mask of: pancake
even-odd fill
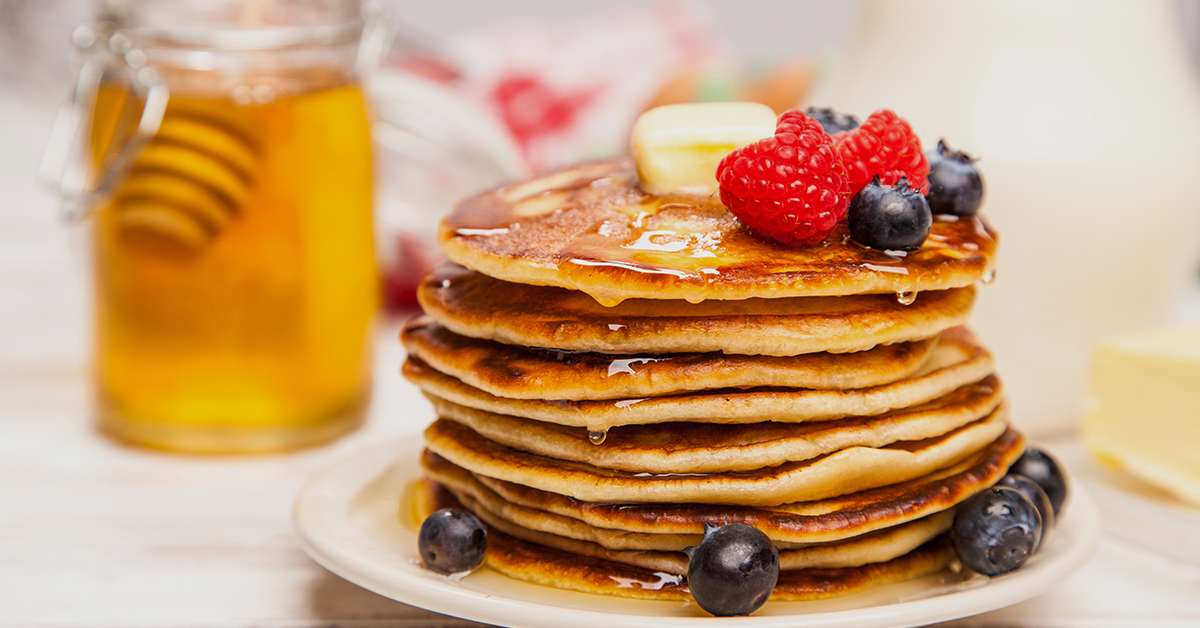
[[[907,553],[949,530],[953,521],[954,511],[946,511],[925,518],[838,542],[808,545],[798,548],[779,548],[780,569],[830,568],[853,567],[890,560]],[[450,490],[461,504],[489,526],[519,539],[578,554],[675,574],[687,574],[688,558],[682,547],[664,550],[650,548],[612,549],[574,536],[553,534],[538,528],[526,526],[498,515],[468,494]],[[536,523],[544,523],[534,514],[527,518]],[[587,530],[574,529],[576,533],[586,537]]]
[[[897,410],[872,417],[852,417],[829,421],[802,423],[779,423],[727,424],[676,422],[611,428],[602,443],[594,443],[585,429],[474,410],[432,397],[438,416],[460,422],[485,437],[506,446],[557,459],[580,462],[602,468],[651,473],[712,473],[755,470],[788,462],[805,460],[857,446],[880,447],[899,441],[914,441],[939,436],[991,414],[1002,401],[1000,381],[994,375],[967,385],[923,405]]]
[[[768,509],[704,504],[652,503],[593,503],[472,473],[427,450],[420,461],[426,475],[458,490],[468,490],[480,500],[493,493],[512,509],[524,507],[583,522],[593,531],[594,539],[609,548],[629,549],[624,537],[652,536],[665,547],[693,545],[700,541],[706,521],[743,522],[758,528],[783,547],[840,540],[907,522],[952,508],[966,498],[998,481],[1024,450],[1025,438],[1011,429],[981,452],[963,461],[914,480],[824,500],[786,504]]]
[[[938,437],[917,441],[902,441],[883,447],[852,447],[815,459],[744,472],[700,474],[656,474],[619,471],[518,451],[487,439],[462,424],[445,419],[436,420],[425,432],[426,448],[472,472],[592,502],[675,502],[762,506],[775,506],[791,502],[819,500],[914,479],[967,458],[988,445],[1007,430],[1007,414],[1003,405],[987,417]]]
[[[632,298],[698,301],[936,291],[967,286],[980,281],[993,266],[997,238],[979,217],[935,216],[930,236],[918,252],[904,253],[872,250],[850,241],[844,222],[819,246],[791,249],[757,238],[716,199],[651,197],[638,190],[636,170],[628,158],[567,168],[530,181],[500,188],[463,200],[443,221],[438,235],[444,251],[454,262],[505,281],[581,290],[607,306]]]
[[[407,321],[400,336],[407,351],[439,371],[496,396],[512,398],[582,400],[656,396],[694,390],[775,386],[821,389],[862,388],[890,383],[911,376],[925,363],[937,341],[937,337],[874,347],[865,351],[846,354],[814,353],[788,357],[738,355],[715,353],[659,354],[655,357],[531,349],[457,335],[426,316]]]
[[[625,354],[688,353],[718,351],[734,354],[788,356],[819,352],[841,353],[865,350],[878,345],[926,339],[966,321],[975,296],[974,287],[921,292],[910,305],[902,305],[893,294],[803,297],[699,302],[631,299],[607,308],[583,293],[561,288],[509,283],[451,264],[443,264],[434,269],[420,284],[417,296],[424,311],[440,324],[461,335],[529,347]]]
[[[681,421],[715,423],[802,422],[833,419],[849,416],[870,416],[931,401],[965,385],[986,378],[994,370],[991,356],[965,328],[946,332],[926,362],[912,377],[885,385],[847,391],[774,388],[707,390],[667,396],[616,400],[563,400],[511,399],[495,396],[436,371],[418,358],[410,356],[401,369],[404,376],[419,386],[429,397],[480,410],[602,432],[617,426]]]
[[[439,227],[439,242],[449,258],[417,286],[424,317],[407,324],[400,336],[408,353],[402,373],[430,399],[440,417],[425,430],[424,478],[415,511],[454,506],[475,512],[490,530],[487,565],[514,578],[564,589],[656,599],[688,600],[686,548],[699,543],[704,527],[738,521],[762,530],[779,547],[782,571],[772,600],[816,599],[937,572],[955,558],[947,533],[959,503],[998,481],[1024,449],[1024,438],[1008,426],[1008,411],[990,353],[964,327],[979,283],[993,276],[997,238],[981,217],[935,216],[926,242],[915,252],[875,250],[853,242],[844,222],[814,247],[788,248],[757,237],[712,195],[703,198],[643,193],[632,160],[624,158],[573,166],[476,195],[460,203]]]
[[[625,552],[634,551],[680,552],[701,542],[703,534],[664,534],[626,531],[594,526],[579,519],[530,505],[511,502],[491,489],[469,472],[448,462],[439,465],[426,467],[426,477],[441,484],[454,493],[457,498],[490,523],[520,538],[540,542],[506,526],[518,526],[529,531],[538,531],[554,537],[562,537],[588,542],[604,550]],[[887,560],[909,550],[948,529],[949,521],[944,515],[952,515],[953,508],[938,511],[861,534],[818,542],[799,543],[772,538],[772,542],[781,550],[805,549],[810,551],[806,560],[820,560],[822,564],[810,563],[803,566],[846,566]],[[864,541],[868,539],[872,541],[853,546],[856,558],[835,557],[831,548],[851,546],[838,541]],[[908,549],[898,550],[894,542],[901,538],[907,539]],[[862,551],[880,552],[895,551],[892,555],[872,554],[869,560]],[[613,558],[619,562],[649,566],[628,560]],[[793,554],[789,560],[800,560],[801,554]],[[894,531],[884,536],[876,532]],[[771,530],[764,530],[769,538]],[[560,548],[552,542],[543,542]]]
[[[489,526],[485,565],[518,580],[575,591],[635,598],[688,601],[691,597],[682,576],[633,566],[555,549],[515,538]],[[886,562],[846,568],[782,570],[771,598],[777,601],[797,601],[827,598],[859,591],[872,586],[929,575],[945,569],[955,557],[947,536],[943,535],[904,555]],[[434,483],[426,483],[416,491],[415,513],[419,521],[441,507],[462,507],[450,492]]]

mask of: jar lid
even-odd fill
[[[101,9],[102,16],[132,37],[138,46],[223,51],[277,50],[298,47],[333,46],[358,42],[364,27],[363,8],[358,0],[169,0],[106,0]]]

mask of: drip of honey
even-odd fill
[[[557,268],[552,284],[580,289],[610,307],[629,297],[680,298],[693,302],[712,299],[760,296],[852,294],[865,291],[855,286],[870,284],[870,292],[910,293],[921,289],[944,288],[943,279],[959,272],[958,286],[974,283],[990,266],[997,242],[980,218],[937,217],[925,245],[913,252],[874,250],[853,242],[844,223],[817,246],[789,248],[764,240],[752,232],[715,199],[649,196],[638,190],[635,170],[627,160],[584,165],[514,187],[497,190],[468,199],[445,219],[441,236],[452,254],[457,247],[495,259],[527,260],[531,266]]]

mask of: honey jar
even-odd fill
[[[295,0],[291,2],[215,2],[210,5],[162,1],[129,2],[112,21],[80,28],[73,36],[79,59],[78,82],[54,129],[42,175],[56,182],[70,216],[86,222],[90,235],[94,294],[95,378],[99,427],[122,441],[155,448],[202,453],[242,453],[284,450],[327,442],[359,424],[370,393],[370,342],[378,301],[373,232],[370,122],[359,75],[374,32],[354,3]]]

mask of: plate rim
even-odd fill
[[[518,628],[557,628],[568,623],[579,626],[623,626],[643,628],[707,625],[777,628],[821,625],[848,628],[901,628],[961,618],[1002,608],[1036,597],[1080,567],[1090,557],[1101,540],[1102,528],[1097,504],[1079,482],[1073,483],[1069,509],[1056,526],[1060,532],[1067,523],[1075,543],[1055,558],[973,587],[925,598],[854,609],[828,611],[799,615],[768,615],[743,617],[673,616],[608,612],[550,604],[540,604],[466,588],[440,577],[413,577],[380,569],[361,556],[370,550],[337,531],[357,527],[350,512],[351,504],[367,486],[395,466],[410,459],[416,479],[415,463],[422,444],[419,433],[366,447],[310,477],[297,494],[292,513],[293,528],[305,553],[327,570],[359,586],[399,602],[462,619]],[[529,613],[534,608],[557,611],[552,613]],[[514,582],[514,586],[543,587],[537,584]],[[623,603],[640,601],[622,598]]]

